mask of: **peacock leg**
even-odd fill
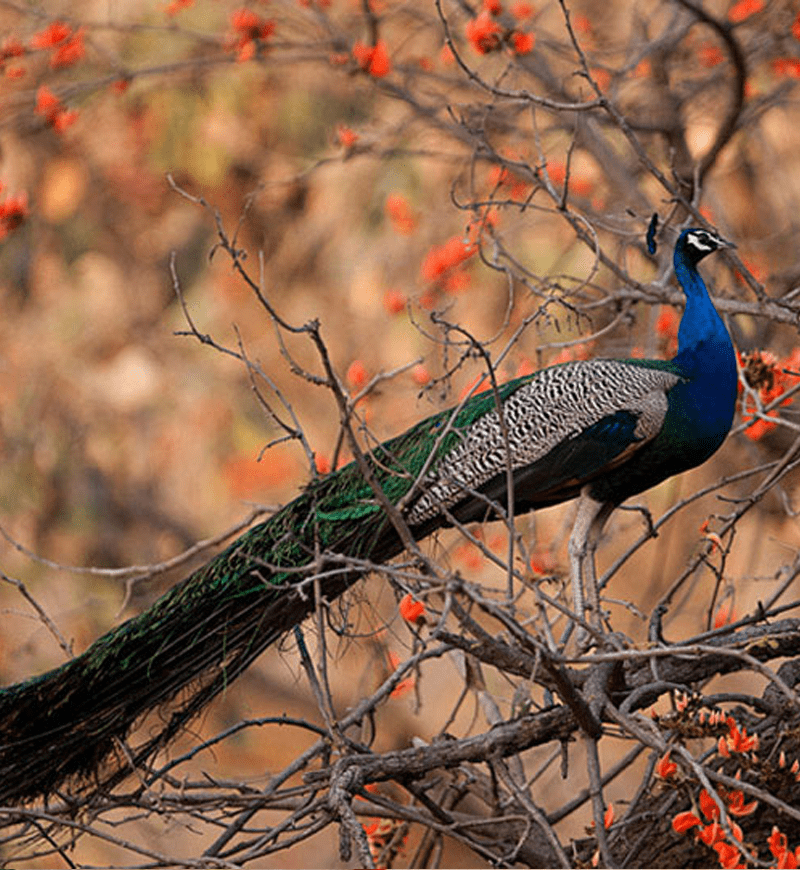
[[[583,618],[586,613],[586,596],[588,592],[589,620],[598,630],[602,628],[602,617],[595,563],[595,553],[603,528],[614,507],[611,503],[598,501],[590,496],[586,486],[581,493],[574,525],[568,547],[570,561],[574,608],[575,614]],[[578,630],[579,647],[585,642],[585,631]]]

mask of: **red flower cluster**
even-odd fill
[[[797,384],[800,380],[800,348],[796,348],[781,361],[769,352],[756,351],[744,357],[740,353],[739,361],[744,373],[744,379],[751,388],[757,391],[762,405],[769,405]],[[745,401],[742,418],[745,423],[751,422],[744,434],[753,440],[758,440],[767,432],[775,428],[777,424],[761,417],[755,418],[756,405],[752,397],[748,396]],[[773,408],[766,412],[767,417],[778,417],[778,408]],[[782,401],[779,405],[788,405],[793,401],[791,396]]]
[[[484,10],[475,18],[466,23],[465,34],[468,40],[476,51],[481,54],[485,54],[495,50],[500,47],[500,36],[502,32],[502,28],[493,18],[489,10]]]
[[[44,116],[48,124],[50,124],[56,132],[63,133],[78,117],[78,111],[65,109],[60,100],[43,84],[38,90],[35,109],[36,113]]]
[[[71,66],[85,56],[85,50],[82,27],[74,31],[70,26],[62,22],[56,21],[51,23],[48,27],[32,36],[29,42],[30,48],[35,50],[54,49],[50,59],[50,67],[57,68]]]
[[[732,753],[745,753],[758,749],[758,736],[754,735],[748,736],[745,726],[740,730],[737,724],[733,718],[729,716],[726,721],[729,731],[728,735],[720,736],[718,743],[718,751],[721,756],[725,758],[730,758]]]
[[[453,290],[457,287],[449,280],[458,274],[457,268],[476,253],[478,249],[477,243],[469,239],[465,239],[463,235],[454,235],[442,245],[431,247],[423,263],[421,269],[422,278],[426,281],[437,281],[442,283],[446,289]]]
[[[659,760],[655,767],[655,772],[658,777],[665,780],[671,779],[677,772],[677,763],[670,761],[670,751],[667,751]]]
[[[26,193],[22,193],[16,196],[7,198],[0,203],[0,239],[3,239],[24,222],[28,214],[28,201]]]
[[[798,868],[800,860],[800,846],[796,847],[793,851],[788,848],[786,835],[781,832],[776,826],[773,826],[772,832],[768,840],[768,845],[771,852],[777,861],[777,868]]]
[[[353,55],[361,68],[375,78],[385,77],[391,70],[391,63],[385,41],[380,39],[374,46],[369,46],[358,40],[353,47]]]
[[[531,52],[535,44],[535,38],[534,34],[528,32],[514,31],[511,35],[511,47],[516,55],[523,55]]]
[[[698,801],[701,817],[691,811],[681,812],[672,819],[672,828],[679,833],[684,833],[696,827],[700,828],[695,833],[696,838],[717,852],[720,866],[724,868],[744,867],[740,862],[741,850],[727,841],[725,831],[719,823],[720,813],[718,803],[705,788],[701,790]],[[757,800],[745,804],[742,790],[731,790],[719,789],[718,797],[726,804],[726,811],[731,816],[742,816],[752,814],[757,806]],[[730,826],[734,839],[741,843],[743,839],[743,833],[739,825],[731,821]]]
[[[484,0],[484,9],[474,18],[467,22],[465,29],[465,35],[475,51],[483,55],[499,49],[505,41],[516,55],[528,54],[533,49],[535,42],[534,34],[513,29],[506,32],[494,18],[502,13],[502,3],[498,0]],[[520,21],[532,16],[533,10],[529,4],[523,3],[512,6],[512,15]]]
[[[259,43],[265,43],[275,32],[275,22],[259,16],[251,10],[243,8],[232,13],[230,21],[235,35],[231,43],[231,48],[237,52],[237,61],[244,62],[255,56]]]

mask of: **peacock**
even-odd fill
[[[149,609],[109,631],[78,656],[51,671],[0,690],[0,805],[12,805],[52,793],[66,781],[88,783],[92,775],[109,788],[162,747],[263,651],[314,611],[318,595],[330,603],[370,568],[398,556],[408,544],[446,526],[496,518],[512,507],[516,515],[580,497],[570,550],[576,613],[584,611],[583,582],[590,592],[589,612],[596,623],[600,607],[593,574],[593,551],[608,516],[622,501],[704,461],[720,447],[731,426],[737,394],[737,365],[731,340],[696,267],[705,256],[731,244],[707,229],[691,228],[681,231],[674,249],[674,269],[687,298],[678,333],[678,353],[672,360],[602,359],[566,362],[508,382],[427,418],[337,471],[313,481],[297,498],[238,538],[212,560],[165,593]],[[157,708],[164,710],[160,732],[128,754],[119,753],[120,743],[143,714]]]

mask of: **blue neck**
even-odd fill
[[[707,368],[713,359],[729,371],[732,362],[735,381],[735,358],[730,337],[726,328],[710,299],[704,282],[695,265],[687,260],[680,247],[675,250],[674,265],[676,276],[686,296],[685,310],[678,330],[678,352],[673,361],[692,371],[698,363]]]
[[[713,305],[696,266],[679,243],[676,247],[674,262],[676,275],[686,295],[686,305],[678,333],[678,352],[673,361],[679,368],[686,380],[674,388],[669,400],[679,431],[689,431],[704,444],[708,439],[721,441],[730,429],[734,413],[737,395],[737,371],[735,353],[728,331]]]

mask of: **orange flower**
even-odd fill
[[[777,826],[773,826],[771,834],[768,840],[768,845],[774,857],[778,858],[787,848],[787,838],[785,834],[781,833]]]
[[[611,82],[611,73],[607,70],[603,68],[593,68],[590,72],[596,84],[600,91],[607,91]]]
[[[460,235],[456,235],[447,240],[443,245],[432,247],[426,257],[422,265],[421,272],[424,280],[431,281],[442,278],[445,274],[471,257],[477,252],[477,244],[466,239]]]
[[[393,193],[388,196],[385,205],[385,210],[391,221],[392,225],[396,232],[403,235],[408,235],[412,234],[416,227],[416,219],[406,198],[399,193]]]
[[[763,0],[737,0],[728,12],[728,19],[733,23],[740,23],[765,8]]]
[[[725,870],[745,865],[739,865],[740,850],[727,842],[719,841],[712,846],[717,852],[720,865]]]
[[[261,17],[251,10],[246,8],[242,8],[233,12],[230,17],[230,24],[235,33],[235,37],[232,43],[232,47],[237,53],[237,61],[242,62],[250,59],[255,55],[258,41],[264,42],[272,36],[275,30],[275,22]]]
[[[256,13],[246,8],[242,8],[233,12],[230,18],[230,23],[234,30],[250,38],[258,37],[258,25],[260,20]]]
[[[745,726],[740,731],[734,719],[729,716],[726,721],[729,731],[728,736],[719,737],[718,750],[723,757],[730,757],[730,752],[743,753],[752,750],[757,750],[759,743],[757,735],[748,736]]]
[[[661,307],[656,323],[655,328],[658,335],[666,339],[667,343],[667,352],[672,355],[677,349],[677,339],[679,323],[679,318],[674,308],[665,305]]]
[[[467,39],[478,53],[485,54],[495,50],[499,47],[501,28],[499,24],[493,19],[488,11],[484,10],[475,18],[466,23],[465,34]]]
[[[690,811],[686,811],[675,816],[672,821],[672,828],[678,833],[683,833],[689,830],[693,827],[698,826],[702,824],[700,820],[695,814]]]
[[[492,15],[497,16],[501,14],[503,10],[500,0],[483,0],[483,4],[484,10],[488,12]]]
[[[443,279],[442,287],[446,293],[453,295],[460,293],[468,288],[471,283],[471,277],[467,272],[462,269],[457,269],[449,272]]]
[[[424,623],[425,615],[425,604],[416,600],[408,592],[401,601],[399,607],[400,614],[408,623],[415,624]]]
[[[677,764],[670,760],[670,753],[668,750],[656,764],[655,769],[656,775],[663,779],[669,779],[677,772]]]
[[[43,84],[37,91],[35,113],[44,115],[47,121],[57,132],[61,133],[79,117],[77,112],[64,109],[59,99]]]
[[[430,382],[432,378],[431,374],[427,366],[422,363],[418,363],[412,370],[411,375],[414,382],[420,386],[424,386]]]
[[[777,424],[761,418],[755,420],[752,424],[748,426],[744,433],[747,437],[754,441],[760,440],[765,434],[775,428]],[[766,416],[777,416],[777,412],[773,410]],[[751,418],[743,417],[745,422]]]
[[[35,111],[39,114],[47,115],[56,110],[61,106],[60,100],[43,84],[37,91],[37,97]]]
[[[792,25],[791,30],[792,35],[800,42],[800,13],[798,13],[797,17]]]
[[[28,201],[27,194],[23,192],[17,196],[9,197],[0,204],[0,239],[4,238],[24,222],[28,214]]]
[[[724,838],[724,834],[718,822],[716,820],[711,823],[702,827],[696,834],[696,838],[708,846],[712,846]]]
[[[726,800],[728,811],[731,815],[738,816],[743,816],[752,814],[757,807],[759,801],[755,800],[748,803],[744,803],[744,793],[740,790],[730,790],[726,795]]]
[[[588,35],[592,34],[592,27],[590,19],[586,15],[580,14],[575,14],[572,18],[573,27],[576,32]]]
[[[702,789],[699,796],[699,805],[702,812],[705,817],[710,820],[718,819],[719,815],[719,808],[715,800],[714,800],[706,789]]]
[[[374,77],[379,78],[386,76],[391,70],[391,63],[385,41],[380,39],[372,48],[361,41],[355,43],[352,50],[354,57],[362,69]]]
[[[557,568],[555,561],[550,553],[545,552],[533,554],[530,558],[529,563],[531,571],[538,576],[543,576],[552,575]]]
[[[72,32],[71,27],[63,22],[53,21],[48,27],[32,36],[29,43],[31,48],[38,49],[52,48],[67,39]]]
[[[777,868],[797,868],[800,857],[800,846],[793,851],[788,848],[786,835],[781,832],[776,826],[773,826],[772,832],[768,840],[768,845],[773,855],[777,860]]]
[[[53,117],[52,126],[57,133],[62,133],[78,119],[78,112],[74,110],[62,110]]]
[[[353,130],[345,125],[337,125],[337,136],[339,143],[347,149],[352,149],[358,141],[359,137]]]
[[[535,34],[516,31],[511,36],[512,47],[515,54],[520,55],[528,54],[533,49],[535,42]]]
[[[735,617],[735,612],[730,602],[728,601],[720,605],[715,614],[713,622],[713,626],[716,630],[732,623]]]
[[[467,540],[458,545],[454,552],[454,559],[470,570],[477,570],[482,567],[484,558],[482,553],[477,546]]]
[[[367,370],[362,361],[357,359],[352,362],[347,371],[346,378],[350,385],[355,388],[360,389],[365,386],[369,378]]]
[[[388,313],[395,315],[405,310],[407,302],[405,295],[398,291],[393,289],[385,290],[383,301],[384,307]]]
[[[83,40],[84,32],[81,28],[60,44],[54,52],[50,61],[50,65],[53,69],[70,66],[82,59],[85,55],[85,48]]]

